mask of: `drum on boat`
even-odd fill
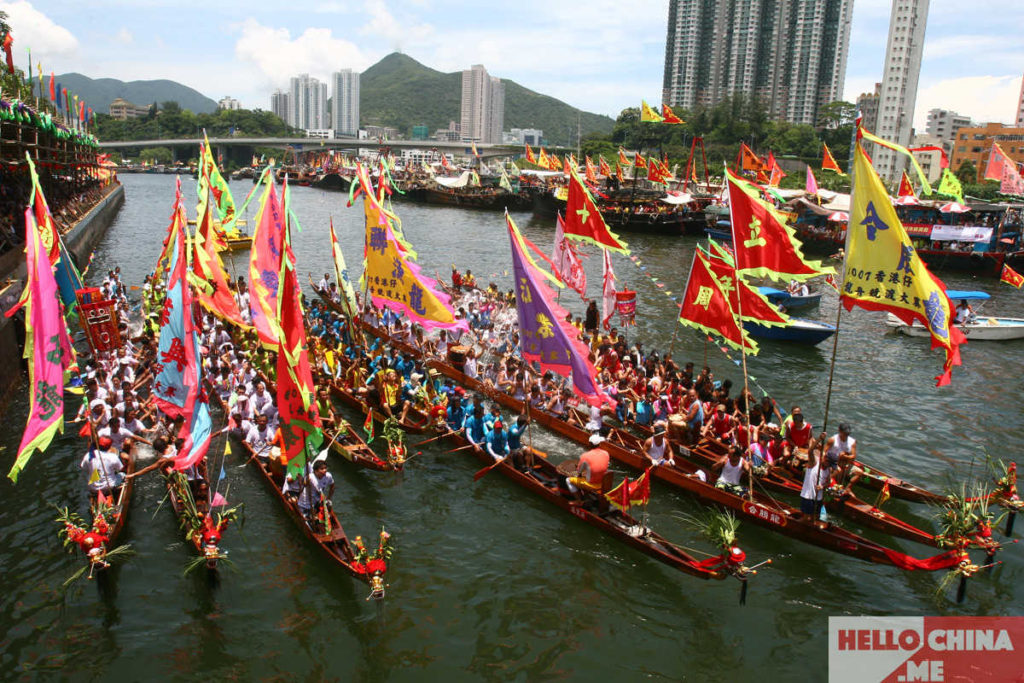
[[[668,416],[668,421],[667,435],[670,441],[685,442],[688,433],[686,420],[684,415],[675,414]]]
[[[464,371],[465,362],[471,347],[460,345],[454,345],[449,347],[447,357],[449,364],[456,368],[460,372]]]

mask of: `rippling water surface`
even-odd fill
[[[934,595],[939,577],[867,564],[741,524],[740,543],[754,562],[771,556],[773,565],[753,579],[747,606],[739,608],[736,582],[703,582],[675,571],[607,537],[496,475],[473,483],[477,460],[430,447],[399,476],[331,467],[339,484],[333,500],[349,535],[373,535],[384,524],[398,541],[385,603],[366,602],[366,587],[339,573],[309,546],[237,455],[227,457],[228,500],[245,504],[245,525],[225,536],[233,566],[215,587],[198,575],[182,576],[189,557],[155,475],[138,482],[126,536],[138,555],[102,582],[84,582],[64,596],[60,584],[79,566],[59,547],[53,505],[85,507],[84,482],[76,468],[82,443],[70,435],[34,457],[18,483],[0,482],[0,571],[6,587],[0,600],[0,668],[8,678],[59,677],[109,680],[254,678],[264,680],[579,680],[597,675],[622,680],[822,680],[827,666],[827,616],[866,614],[1020,614],[1022,563],[1019,546],[1001,553],[1006,564],[970,582],[967,602],[959,606]],[[888,335],[882,315],[856,311],[842,316],[830,422],[850,421],[864,459],[929,488],[940,489],[982,469],[986,454],[1020,458],[1023,342],[975,343],[965,347],[951,387],[932,387],[942,359],[925,341]],[[425,271],[448,273],[452,262],[508,289],[509,251],[501,215],[395,203]],[[173,177],[128,175],[126,203],[96,254],[91,277],[120,264],[126,283],[139,283],[155,262],[173,201]],[[663,351],[673,340],[673,304],[664,293],[681,288],[696,243],[693,239],[625,235],[644,267],[667,287],[659,288],[627,258],[613,258],[619,282],[639,291],[639,323],[628,335]],[[803,349],[764,341],[760,356],[749,359],[749,373],[785,406],[799,402],[817,429],[822,421],[832,344]],[[362,211],[344,208],[344,195],[293,187],[294,206],[303,230],[294,237],[300,275],[332,272],[327,223],[332,216],[351,268],[357,272],[363,232]],[[656,482],[650,507],[651,526],[687,547],[711,551],[676,515],[699,509],[690,499]],[[985,310],[1024,318],[1022,293],[993,281],[947,276],[949,287],[985,289],[994,295]],[[5,472],[17,448],[27,407],[23,393],[7,410],[0,431]],[[703,363],[706,345],[695,333],[680,327],[674,342],[675,358]],[[550,222],[519,213],[514,217],[529,238],[549,250],[553,231]],[[707,357],[717,376],[742,384],[741,371],[712,344]],[[575,445],[540,431],[535,442],[557,459],[579,453]],[[928,508],[892,500],[889,507],[928,527]],[[601,258],[591,255],[586,265],[593,294],[600,284]],[[816,316],[834,322],[837,299],[829,292]],[[935,551],[909,542],[891,541],[893,546],[922,557]],[[570,292],[560,303],[582,315],[580,298]],[[252,185],[233,183],[239,203]],[[244,258],[235,256],[237,274],[246,273]]]

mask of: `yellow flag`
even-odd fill
[[[939,387],[949,383],[952,365],[960,365],[959,344],[966,341],[964,335],[952,324],[954,309],[941,281],[934,277],[921,260],[899,219],[879,178],[858,140],[854,161],[854,183],[848,232],[844,282],[841,299],[848,311],[855,305],[867,310],[891,312],[909,325],[917,320],[931,332],[932,346],[944,347],[946,354],[943,373],[937,377]]]
[[[641,121],[648,122],[663,122],[663,117],[655,111],[644,101],[642,101],[641,114]]]
[[[88,483],[90,484],[95,483],[100,480],[99,469],[94,469],[89,478]]]

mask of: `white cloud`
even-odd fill
[[[70,31],[54,22],[47,16],[33,7],[31,3],[24,0],[13,2],[0,1],[0,10],[7,12],[16,46],[31,48],[34,59],[49,61],[59,57],[67,57],[75,54],[80,46],[78,40]]]
[[[300,35],[293,39],[288,29],[265,26],[250,17],[241,26],[241,34],[235,45],[235,55],[241,62],[254,67],[268,87],[284,87],[293,76],[304,72],[326,81],[331,72],[344,68],[351,68],[361,71],[373,63],[374,59],[353,43],[333,36],[332,30],[325,28],[308,28]]]
[[[433,32],[433,28],[428,24],[421,24],[410,26],[404,26],[396,19],[387,6],[385,0],[365,0],[364,7],[364,12],[369,15],[369,22],[359,29],[360,34],[374,36],[387,42],[388,46],[391,50],[400,50],[407,44],[417,44],[429,39]]]
[[[117,33],[114,37],[114,40],[125,45],[129,45],[134,44],[134,37],[132,33],[126,28],[122,27]]]
[[[978,76],[939,80],[931,83],[922,82],[918,95],[915,111],[915,127],[920,131],[924,130],[928,110],[935,108],[949,109],[970,117],[977,122],[994,122],[1013,123],[1013,118],[1021,87],[1021,75],[1008,75],[1006,76]]]

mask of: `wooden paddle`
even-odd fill
[[[455,435],[463,431],[464,427],[454,431],[449,430],[444,433],[429,439],[414,444],[414,447],[417,447],[428,444],[443,438],[447,436]]]
[[[474,482],[477,481],[487,474],[490,471],[507,460],[509,456],[505,456],[505,457],[496,461],[492,464],[482,469],[475,473],[473,478]]]

